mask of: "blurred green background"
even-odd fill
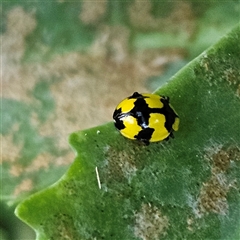
[[[126,1],[86,1],[73,2],[59,1],[40,2],[10,1],[1,3],[1,40],[2,46],[1,55],[2,81],[1,104],[1,142],[2,146],[1,179],[1,239],[34,239],[34,233],[13,216],[14,208],[19,201],[53,183],[60,178],[72,162],[74,158],[74,152],[68,147],[67,138],[71,132],[95,126],[111,120],[112,112],[118,102],[135,91],[144,92],[151,92],[160,86],[183,66],[215,42],[239,22],[240,18],[240,5],[239,1],[214,2],[210,1],[140,1],[136,0]]]

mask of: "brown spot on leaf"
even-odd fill
[[[51,166],[49,165],[61,166],[68,165],[73,161],[74,157],[74,153],[72,152],[70,152],[60,157],[58,157],[54,156],[49,153],[44,153],[38,155],[28,166],[24,167],[20,164],[14,161],[10,167],[9,172],[12,176],[17,177],[23,174],[25,174],[24,175],[28,173],[37,172],[41,170],[45,170],[46,172]]]
[[[228,149],[229,160],[230,159],[232,161],[240,161],[240,149],[237,147],[235,146]]]
[[[226,149],[219,147],[208,150],[206,157],[212,163],[211,172],[211,176],[209,180],[205,182],[201,188],[199,199],[199,207],[200,213],[212,212],[219,214],[226,214],[227,210],[228,210],[227,195],[230,188],[236,184],[234,183],[228,183],[226,172],[229,170],[231,160],[232,161],[239,161],[240,157],[240,150],[237,146],[232,146]],[[233,180],[236,181],[238,180]]]
[[[129,6],[129,14],[130,20],[134,27],[139,28],[145,30],[154,30],[172,32],[176,33],[180,30],[178,26],[181,25],[181,31],[186,31],[190,37],[194,32],[195,28],[193,11],[191,6],[187,1],[175,2],[173,4],[173,8],[169,14],[169,15],[165,17],[161,17],[157,18],[158,17],[153,16],[152,11],[153,6],[151,0],[140,1],[142,0],[136,0]]]
[[[166,234],[166,229],[168,228],[169,224],[168,218],[162,214],[160,210],[155,206],[150,205],[152,204],[143,204],[140,210],[141,211],[136,212],[135,215],[135,221],[134,232],[135,236],[141,239],[145,240],[149,240],[160,239],[160,236],[162,236]]]
[[[218,85],[219,83],[225,81],[231,89],[235,92],[237,96],[239,96],[240,74],[238,67],[234,65],[233,59],[231,55],[232,54],[224,54],[226,53],[219,51],[221,52],[217,55],[212,55],[210,52],[209,54],[205,53],[203,54],[201,59],[200,62],[201,69],[196,69],[195,71],[199,74],[201,71],[203,75],[205,80],[209,82],[210,86],[214,85]],[[222,67],[220,69],[219,67],[222,63]]]
[[[36,26],[36,22],[35,17],[33,13],[26,12],[20,7],[16,7],[9,11],[7,17],[6,32],[1,36],[2,48],[2,68],[4,77],[2,80],[2,89],[5,89],[1,93],[3,97],[19,100],[30,101],[29,97],[26,93],[33,88],[36,81],[32,76],[32,73],[27,72],[22,66],[20,62],[24,54],[26,47],[25,41],[27,36],[34,30]]]
[[[224,172],[228,169],[230,164],[230,160],[229,153],[221,149],[217,152],[217,153],[212,155],[213,166],[212,167],[212,172],[213,174],[217,173]]]
[[[1,148],[2,146],[1,161],[4,162],[8,162],[12,163],[16,162],[19,157],[20,153],[22,149],[23,145],[22,143],[17,144],[13,143],[13,132],[16,131],[17,131],[17,127],[15,127],[19,125],[14,125],[11,133],[8,135],[2,136],[1,134]]]
[[[200,210],[203,212],[211,212],[221,214],[225,214],[228,208],[228,205],[226,197],[229,189],[228,186],[226,179],[224,175],[218,174],[220,175],[215,175],[210,178],[206,183],[204,183],[201,189],[200,196]]]
[[[50,166],[49,166],[52,161],[53,161],[55,157],[54,157],[48,153],[41,153],[43,154],[39,154],[31,163],[25,170],[27,172],[36,172],[40,170],[41,169],[47,170]]]
[[[73,216],[69,215],[70,214],[62,213],[63,212],[55,214],[52,218],[51,215],[48,220],[51,221],[47,223],[42,224],[45,226],[50,226],[53,223],[58,227],[54,228],[47,229],[47,232],[49,232],[50,239],[68,240],[77,239],[84,239],[80,237],[79,238],[79,233],[74,223],[74,221]]]
[[[83,0],[81,10],[80,16],[79,17],[82,22],[86,24],[99,24],[100,21],[103,17],[106,12],[107,8],[107,0],[95,1]]]
[[[6,31],[2,38],[3,48],[2,46],[3,54],[3,59],[6,59],[4,54],[8,54],[7,58],[9,61],[10,59],[15,62],[21,60],[22,57],[25,50],[25,38],[34,30],[36,26],[36,22],[35,17],[33,13],[25,12],[22,7],[16,7],[9,11],[9,12],[7,16],[7,20]]]
[[[224,71],[223,73],[225,78],[230,85],[236,85],[238,83],[238,79],[239,73],[237,70],[238,69],[233,68],[229,68],[225,70]]]
[[[30,179],[24,179],[19,185],[18,184],[14,190],[13,195],[16,197],[24,192],[30,192],[28,191],[32,190],[33,186],[32,180]]]
[[[54,160],[53,164],[57,165],[55,166],[59,166],[70,165],[72,163],[75,156],[75,154],[71,151],[72,152],[68,152],[66,155],[60,156],[55,159]]]
[[[135,165],[134,158],[134,152],[130,153],[125,151],[120,151],[112,150],[111,148],[107,150],[106,156],[107,154],[106,162],[100,171],[102,171],[102,179],[103,183],[106,181],[113,181],[111,180],[119,181],[122,179],[126,179],[131,182],[131,178],[136,174],[137,169]]]
[[[24,170],[23,166],[22,165],[17,163],[13,163],[10,168],[9,171],[9,172],[12,176],[17,177],[21,175]]]

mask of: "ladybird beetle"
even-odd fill
[[[173,136],[173,131],[178,131],[179,122],[179,118],[178,116],[171,106],[169,102],[169,97],[159,96],[159,95],[143,93],[144,94],[139,94],[138,92],[134,92],[133,95],[125,99],[118,104],[113,114],[113,118],[115,122],[115,126],[120,132],[124,136],[130,139],[143,141],[147,146],[151,142],[158,142]]]

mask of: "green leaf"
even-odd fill
[[[44,239],[183,239],[239,239],[240,235],[239,225],[240,203],[240,89],[239,57],[240,49],[240,26],[238,26],[227,35],[205,52],[182,69],[164,86],[155,92],[169,96],[172,104],[180,117],[180,130],[175,134],[175,138],[168,142],[153,143],[148,146],[123,138],[115,129],[112,122],[107,124],[83,131],[76,132],[70,135],[69,141],[76,154],[76,159],[67,172],[58,182],[46,189],[33,195],[17,206],[16,215],[37,231],[37,240]]]

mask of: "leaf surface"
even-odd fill
[[[112,122],[104,125],[70,134],[69,142],[76,154],[76,159],[67,172],[58,182],[46,189],[31,196],[17,206],[16,215],[36,230],[37,239],[158,239],[238,239],[240,235],[239,225],[240,201],[240,77],[239,69],[240,61],[240,27],[238,26],[227,35],[181,70],[165,85],[155,92],[170,97],[171,103],[180,117],[180,129],[175,134],[175,138],[167,142],[152,143],[148,146],[124,138],[116,131]]]

